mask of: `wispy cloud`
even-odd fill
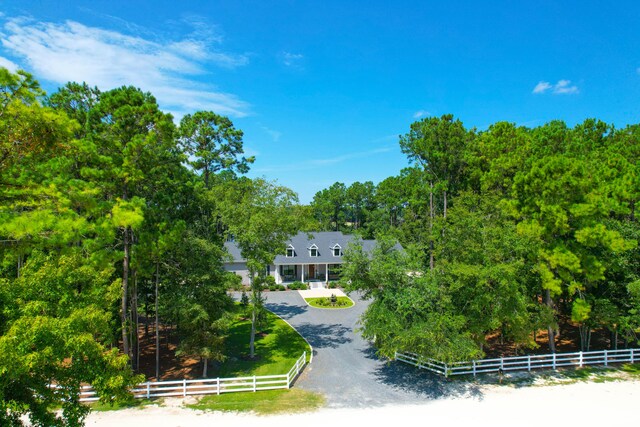
[[[413,118],[416,119],[430,115],[430,112],[429,112],[425,110],[418,110],[413,114]]]
[[[116,31],[87,26],[70,20],[63,23],[37,22],[27,18],[12,18],[5,21],[0,38],[3,47],[17,57],[23,58],[37,77],[61,84],[71,81],[86,82],[105,90],[124,85],[134,85],[154,94],[163,108],[172,111],[179,116],[197,110],[213,110],[219,113],[238,117],[247,116],[250,106],[235,95],[218,90],[214,85],[194,82],[190,77],[208,74],[206,66],[213,65],[229,68],[245,65],[248,61],[247,56],[230,54],[215,49],[213,37],[204,35],[198,28],[186,37],[178,40],[159,41],[150,37],[131,36]]]
[[[282,132],[268,128],[268,127],[261,125],[261,129],[265,132],[271,137],[274,142],[278,142],[281,136],[282,136]]]
[[[297,53],[293,53],[285,51],[280,53],[280,57],[284,65],[288,67],[301,68],[303,59],[304,59],[304,55]]]
[[[255,172],[262,173],[268,173],[276,171],[293,171],[317,169],[323,167],[340,163],[351,160],[369,157],[376,155],[393,151],[396,145],[392,146],[385,146],[376,148],[369,150],[349,153],[325,158],[308,160],[303,162],[297,162],[285,165],[279,165],[276,167],[267,167],[254,169]]]
[[[0,67],[3,67],[8,69],[9,71],[14,72],[18,70],[19,69],[18,65],[6,58],[0,56]]]
[[[579,89],[576,85],[572,85],[570,80],[561,79],[557,83],[553,84],[546,81],[540,81],[533,89],[532,93],[537,94],[541,94],[549,92],[553,94],[579,94]]]
[[[535,94],[539,93],[543,93],[552,88],[552,86],[549,82],[541,81],[534,87],[533,92]]]

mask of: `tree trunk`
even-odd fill
[[[443,216],[446,220],[447,216],[447,192],[448,191],[444,190],[443,199],[444,197],[443,203],[444,201],[443,208],[444,206],[443,212]]]
[[[430,270],[434,270],[434,244],[432,232],[433,226],[434,217],[433,198],[433,182],[430,182],[430,222],[429,226],[430,236]]]
[[[555,332],[553,329],[552,325],[548,325],[548,333],[549,349],[551,353],[555,353],[556,352],[555,341]],[[548,307],[553,308],[553,302],[551,298],[550,291],[551,290],[547,289],[545,291],[545,302]]]
[[[250,358],[253,359],[255,355],[255,345],[256,323],[256,308],[255,304],[254,304],[252,312],[252,316],[250,340]]]
[[[133,328],[134,332],[135,346],[135,369],[139,371],[140,347],[138,328],[139,323],[138,306],[138,289],[137,274],[137,270],[133,269],[133,279],[134,283],[133,290],[133,305],[132,303],[133,315],[134,326]]]
[[[123,240],[124,246],[123,269],[122,290],[121,313],[123,348],[124,354],[131,358],[129,342],[127,318],[128,306],[128,298],[129,266],[129,253],[130,249],[129,234],[129,228],[125,226],[123,231],[124,235]]]
[[[17,265],[17,278],[20,278],[20,274],[22,266],[22,255],[20,254],[18,254]]]
[[[159,327],[158,304],[158,295],[159,273],[159,264],[160,263],[156,262],[155,292],[155,345],[156,343],[155,372],[156,380],[160,381],[159,380],[160,376],[160,336]]]
[[[156,301],[155,305],[156,317],[156,380],[160,381],[160,323],[158,320],[158,282],[159,270],[160,268],[158,263],[156,261]]]
[[[206,358],[204,358],[203,365],[204,363],[203,370],[203,378],[207,378],[208,363],[208,359]]]

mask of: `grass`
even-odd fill
[[[211,371],[209,377],[228,377],[272,375],[286,374],[305,350],[307,354],[307,362],[311,354],[311,348],[298,332],[277,316],[270,312],[266,312],[266,320],[265,325],[256,335],[254,360],[249,358],[249,345],[251,326],[250,320],[242,316],[242,309],[239,305],[236,319],[230,329],[226,344],[226,353],[230,356],[215,369]]]
[[[126,402],[114,403],[93,402],[89,404],[92,411],[102,412],[107,411],[117,410],[131,408],[137,408],[141,409],[152,404],[157,404],[157,402],[145,399],[132,399]]]
[[[317,393],[299,389],[291,389],[287,390],[274,390],[255,392],[223,394],[219,396],[205,396],[197,403],[186,406],[192,409],[218,411],[245,412],[254,412],[260,415],[269,415],[285,413],[296,413],[313,411],[318,409],[324,405],[324,397]]]
[[[328,297],[309,298],[305,298],[305,301],[311,306],[316,308],[331,309],[343,309],[352,307],[354,305],[353,301],[349,298],[345,296],[337,297],[337,305],[333,306],[329,305],[321,305],[322,302],[328,299]],[[338,305],[342,303],[344,305]]]

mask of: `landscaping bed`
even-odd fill
[[[352,300],[348,297],[344,296],[333,296],[328,297],[306,298],[305,297],[305,301],[311,306],[316,308],[331,309],[343,309],[352,307],[354,304]]]

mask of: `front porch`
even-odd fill
[[[340,264],[318,263],[313,264],[286,264],[276,265],[275,278],[277,284],[284,284],[298,282],[309,284],[311,289],[318,288],[324,288],[329,282],[338,280],[339,276]]]

